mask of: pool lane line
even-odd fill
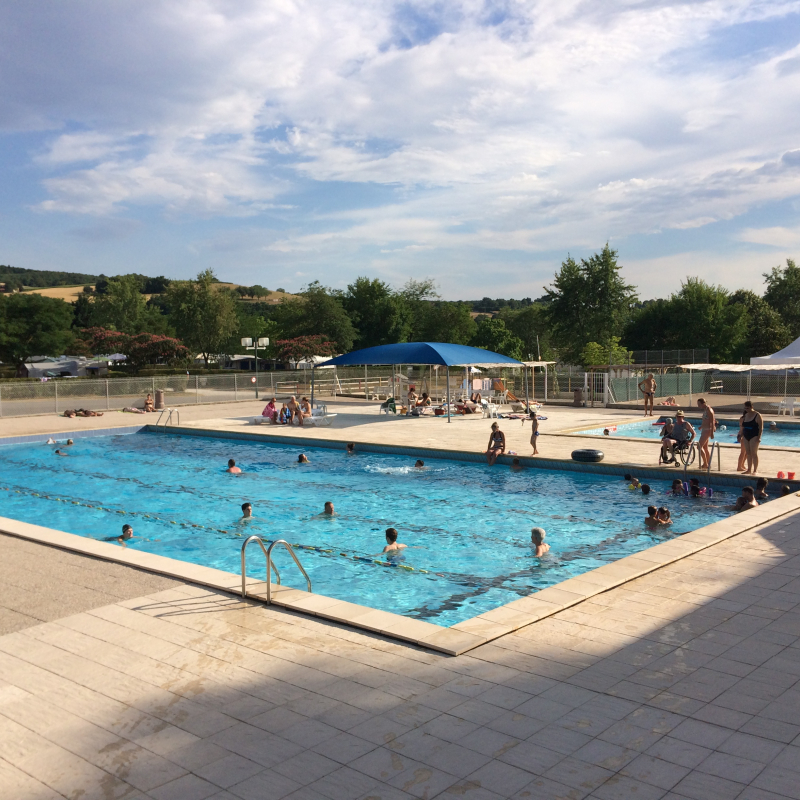
[[[226,529],[221,529],[196,523],[180,522],[141,512],[110,508],[24,489],[0,486],[0,491],[5,491],[88,508],[114,514],[157,521],[178,526],[187,529],[201,529],[223,534],[241,537],[243,533]],[[395,568],[410,572],[438,575],[437,573],[408,565],[356,555],[339,551],[338,555],[349,559],[382,567]],[[323,548],[319,546],[296,543],[292,543],[292,547],[315,552],[326,557],[336,558],[336,550],[332,548]],[[265,539],[268,544],[273,540]]]

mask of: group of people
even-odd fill
[[[752,475],[758,471],[758,451],[764,426],[763,419],[750,400],[744,402],[744,411],[739,420],[739,429],[736,440],[740,443],[740,452],[737,467],[737,471]],[[685,417],[684,412],[679,410],[675,415],[675,419],[667,418],[662,431],[662,441],[659,463],[676,463],[675,450],[691,445],[697,435],[697,431]],[[698,398],[697,406],[702,415],[698,443],[698,451],[700,458],[699,469],[708,469],[711,456],[710,442],[714,437],[718,425],[714,411],[703,398]]]
[[[269,419],[273,424],[293,424],[296,419],[299,425],[303,426],[304,420],[312,416],[312,410],[310,402],[307,397],[303,396],[299,402],[295,396],[291,396],[288,402],[283,404],[279,410],[277,406],[277,399],[273,396],[267,404],[262,412],[262,416]]]
[[[427,392],[423,392],[419,397],[413,388],[409,388],[407,395],[407,409],[406,414],[416,416],[422,413],[431,406],[432,402]]]

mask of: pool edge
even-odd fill
[[[732,537],[772,522],[800,509],[800,496],[792,494],[738,515],[708,525],[564,581],[454,625],[449,628],[290,587],[273,586],[273,604],[291,611],[440,652],[449,656],[458,656],[598,595],[695,554]],[[241,597],[241,575],[154,554],[121,548],[112,544],[0,516],[0,533],[124,565]],[[247,578],[247,584],[253,591],[265,582]],[[248,599],[254,602],[264,602],[259,594],[248,591]]]

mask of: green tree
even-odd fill
[[[274,310],[272,318],[277,324],[281,332],[287,339],[305,336],[323,335],[336,343],[337,352],[347,352],[351,350],[356,337],[356,331],[338,295],[328,290],[318,282],[312,282],[303,292],[301,296],[284,299]]]
[[[586,369],[593,366],[612,365],[622,365],[630,363],[632,353],[619,344],[620,340],[619,337],[612,337],[610,341],[607,345],[602,345],[596,342],[589,342],[582,351],[580,364]]]
[[[0,360],[17,366],[17,375],[21,375],[24,362],[33,356],[49,356],[54,357],[65,354],[75,341],[71,328],[73,313],[71,306],[62,300],[34,294],[0,295]]]
[[[403,294],[394,292],[388,284],[378,279],[359,277],[354,283],[349,285],[347,291],[342,298],[342,303],[358,332],[356,342],[359,348],[407,341],[412,329],[412,312]]]
[[[532,360],[537,360],[540,353],[543,360],[554,360],[555,354],[552,348],[550,338],[550,324],[547,306],[541,303],[535,303],[519,309],[512,309],[510,305],[502,308],[499,317],[511,331],[523,341],[523,351],[526,357],[530,356]]]
[[[234,295],[230,290],[219,286],[213,271],[209,269],[199,273],[196,280],[182,281],[173,281],[166,292],[168,304],[171,310],[170,319],[176,330],[180,339],[195,353],[202,353],[205,365],[208,366],[210,356],[223,353],[226,345],[237,328],[238,320]]]
[[[624,329],[622,340],[626,346],[636,350],[673,349],[688,346],[681,334],[682,313],[672,299],[657,299],[645,303],[633,312]]]
[[[765,356],[775,352],[788,345],[793,339],[791,332],[780,314],[763,299],[752,291],[740,290],[730,295],[729,304],[740,305],[745,309],[746,319],[745,332],[738,353],[734,353],[734,357],[738,356],[748,362],[751,357]]]
[[[471,315],[469,303],[462,302],[436,301],[422,300],[416,308],[412,308],[413,318],[413,328],[409,341],[444,342],[458,344],[469,344],[477,333],[477,326]]]
[[[273,357],[276,353],[275,344],[279,338],[283,338],[278,325],[275,321],[252,311],[253,306],[249,304],[236,303],[237,328],[223,348],[223,352],[227,354],[238,354],[244,352],[241,345],[241,339],[246,338],[254,339],[265,337],[270,339],[270,346],[265,349],[259,348],[259,357]]]
[[[107,280],[105,291],[93,299],[91,317],[93,326],[116,330],[129,334],[145,332],[163,334],[169,332],[169,323],[156,307],[150,307],[141,291],[141,281],[137,276],[125,275]]]
[[[556,275],[552,287],[546,287],[548,316],[552,339],[563,360],[576,364],[586,343],[592,341],[607,345],[612,337],[621,335],[637,299],[635,288],[622,279],[617,261],[617,252],[606,244],[602,251],[578,263],[570,257],[563,262],[560,271]]]
[[[93,304],[89,298],[88,294],[84,293],[79,295],[72,304],[73,310],[73,328],[80,329],[91,327],[93,323]]]
[[[479,347],[521,360],[523,356],[523,341],[511,332],[502,320],[485,318],[478,323],[476,333],[471,343],[472,346]]]
[[[788,327],[792,338],[800,337],[800,270],[792,259],[787,259],[785,269],[778,266],[763,275],[768,286],[763,298],[773,309],[779,313]]]

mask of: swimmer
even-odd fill
[[[647,484],[642,484],[641,486],[641,490],[643,494],[643,495],[647,495],[651,492],[651,487]]]
[[[610,431],[608,428],[604,428],[603,433],[604,436],[610,436]]]
[[[769,429],[775,431],[773,430],[778,430],[778,424],[774,421],[770,421],[769,424]]]
[[[66,443],[66,446],[70,446],[74,445],[74,441],[72,439],[68,439]]]
[[[781,488],[781,497],[783,497],[789,495],[792,491],[791,486],[787,485],[789,484],[784,484]]]
[[[671,515],[669,509],[663,506],[658,509],[657,516],[661,524],[668,525],[672,524]]]
[[[349,455],[354,455],[355,453],[355,444],[353,443],[348,443],[346,446],[346,454]]]
[[[691,478],[690,481],[689,492],[689,496],[693,498],[697,498],[701,496],[702,491],[700,486],[699,479],[695,478]]]
[[[326,501],[324,504],[324,508],[323,515],[328,516],[335,516],[334,504],[330,501]]]
[[[545,529],[538,527],[531,528],[531,546],[535,547],[535,557],[540,557],[549,551],[550,547],[549,544],[544,541],[546,534]]]
[[[382,551],[381,554],[396,554],[407,547],[407,545],[398,542],[398,533],[396,529],[392,527],[386,529],[385,536],[387,544]]]
[[[641,483],[639,479],[634,477],[630,477],[630,483],[628,488],[633,491],[637,490],[641,487]]]
[[[241,505],[242,515],[240,522],[245,522],[254,519],[252,512],[252,505],[248,501]]]
[[[658,517],[658,508],[655,506],[649,506],[647,510],[648,512],[648,517],[645,518],[644,523],[648,528],[654,529],[658,527],[663,523]]]
[[[758,503],[755,498],[755,493],[753,487],[749,486],[742,487],[742,495],[738,498],[736,502],[730,509],[736,512],[746,511],[746,510],[757,507]]]
[[[306,455],[301,453],[298,457],[297,461],[301,464],[310,463],[310,462]]]
[[[57,449],[54,452],[55,455],[62,456],[68,456],[68,453],[61,451],[63,450]]]
[[[51,436],[46,442],[46,444],[51,445],[57,444],[56,440],[54,440]]]
[[[424,461],[420,459],[418,459],[415,463],[415,468],[420,469],[425,467]]]
[[[228,459],[228,467],[226,471],[227,473],[236,474],[241,474],[242,470],[237,466],[234,459]]]
[[[514,458],[512,461],[511,467],[510,467],[512,471],[520,471],[524,469],[520,462],[519,458]]]
[[[134,537],[134,531],[130,524],[124,524],[122,528],[122,536],[113,536],[104,538],[103,541],[112,542],[116,542],[124,545],[124,543]]]
[[[757,479],[755,495],[755,499],[759,501],[764,501],[769,499],[768,495],[766,491],[768,485],[768,481],[766,477],[761,477]]]
[[[679,479],[673,479],[671,493],[677,496],[684,496],[684,491],[683,482]]]

